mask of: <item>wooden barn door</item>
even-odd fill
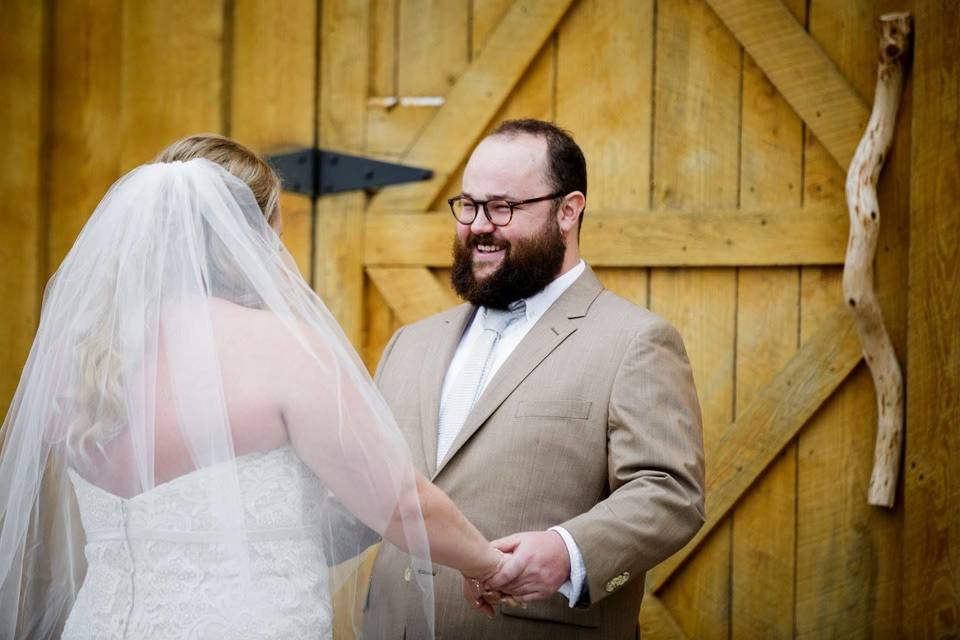
[[[314,146],[430,168],[435,179],[369,194],[350,193],[317,199],[284,194],[285,242],[372,369],[393,330],[456,303],[447,283],[453,225],[443,199],[458,192],[463,162],[484,131],[504,118],[537,116],[572,130],[588,158],[590,187],[582,244],[586,258],[610,289],[674,322],[686,340],[703,408],[708,486],[708,525],[689,546],[649,574],[641,620],[646,638],[894,637],[901,621],[901,510],[889,512],[866,506],[875,424],[873,388],[842,305],[839,279],[847,228],[842,196],[843,175],[865,121],[873,91],[876,18],[893,0],[284,0],[14,1],[3,78],[20,102],[0,101],[6,124],[0,133],[11,153],[0,186],[19,205],[11,216],[15,233],[2,235],[5,299],[3,403],[8,402],[33,335],[42,284],[66,253],[93,208],[112,181],[182,135],[204,131],[224,132],[266,154]],[[908,99],[880,190],[883,216],[876,275],[895,346],[904,353],[906,268]]]
[[[841,299],[840,274],[848,229],[842,191],[844,172],[866,122],[874,72],[874,21],[883,8],[865,0],[842,7],[825,0],[735,2],[724,0],[479,0],[468,2],[377,0],[368,18],[370,52],[364,150],[369,155],[435,170],[431,181],[383,190],[365,203],[363,233],[331,223],[346,236],[327,286],[341,288],[344,318],[357,318],[365,358],[372,368],[393,330],[456,303],[447,282],[453,228],[444,200],[458,192],[463,164],[479,136],[505,117],[534,117],[552,120],[572,131],[587,155],[590,184],[582,250],[608,288],[666,317],[680,329],[690,353],[704,413],[708,485],[708,524],[689,546],[649,574],[641,621],[647,638],[858,637],[893,635],[899,620],[899,517],[866,505],[875,424],[874,393]],[[904,285],[905,246],[897,237],[906,228],[906,161],[891,158],[883,202],[888,218],[878,278],[889,291]],[[903,298],[885,302],[896,345],[904,345]],[[336,268],[364,274],[363,283],[343,288]],[[897,148],[910,147],[902,124]]]

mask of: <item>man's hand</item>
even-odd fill
[[[569,554],[561,536],[554,531],[517,533],[492,542],[493,546],[510,555],[495,575],[485,581],[484,586],[510,595],[520,602],[526,602],[545,599],[553,595],[562,584],[569,578],[570,572]]]

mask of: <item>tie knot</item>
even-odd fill
[[[492,330],[500,336],[509,324],[524,317],[526,309],[525,301],[520,300],[510,304],[507,310],[485,309],[483,324],[485,330]]]

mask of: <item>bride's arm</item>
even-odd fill
[[[421,550],[409,547],[416,530],[410,526],[422,516],[432,561],[454,568],[469,576],[486,576],[496,570],[502,556],[460,511],[445,493],[414,469],[406,443],[393,423],[387,406],[365,373],[354,372],[352,363],[340,364],[330,351],[311,340],[315,347],[311,355],[297,342],[284,340],[284,347],[275,351],[280,393],[280,409],[291,444],[300,457],[356,517],[391,543],[409,552],[416,553]]]
[[[431,561],[455,568],[467,576],[484,578],[494,573],[498,567],[503,554],[493,548],[479,531],[460,511],[447,495],[416,470],[417,493],[429,542]],[[402,510],[397,510],[384,535],[387,540],[403,548],[395,539],[403,539],[402,530],[396,531],[402,524]]]

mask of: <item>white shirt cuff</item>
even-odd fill
[[[568,598],[569,607],[573,608],[580,598],[586,576],[586,571],[580,550],[570,533],[562,527],[554,526],[547,530],[557,532],[561,537],[568,551],[570,566],[570,577],[557,589],[560,593]]]

